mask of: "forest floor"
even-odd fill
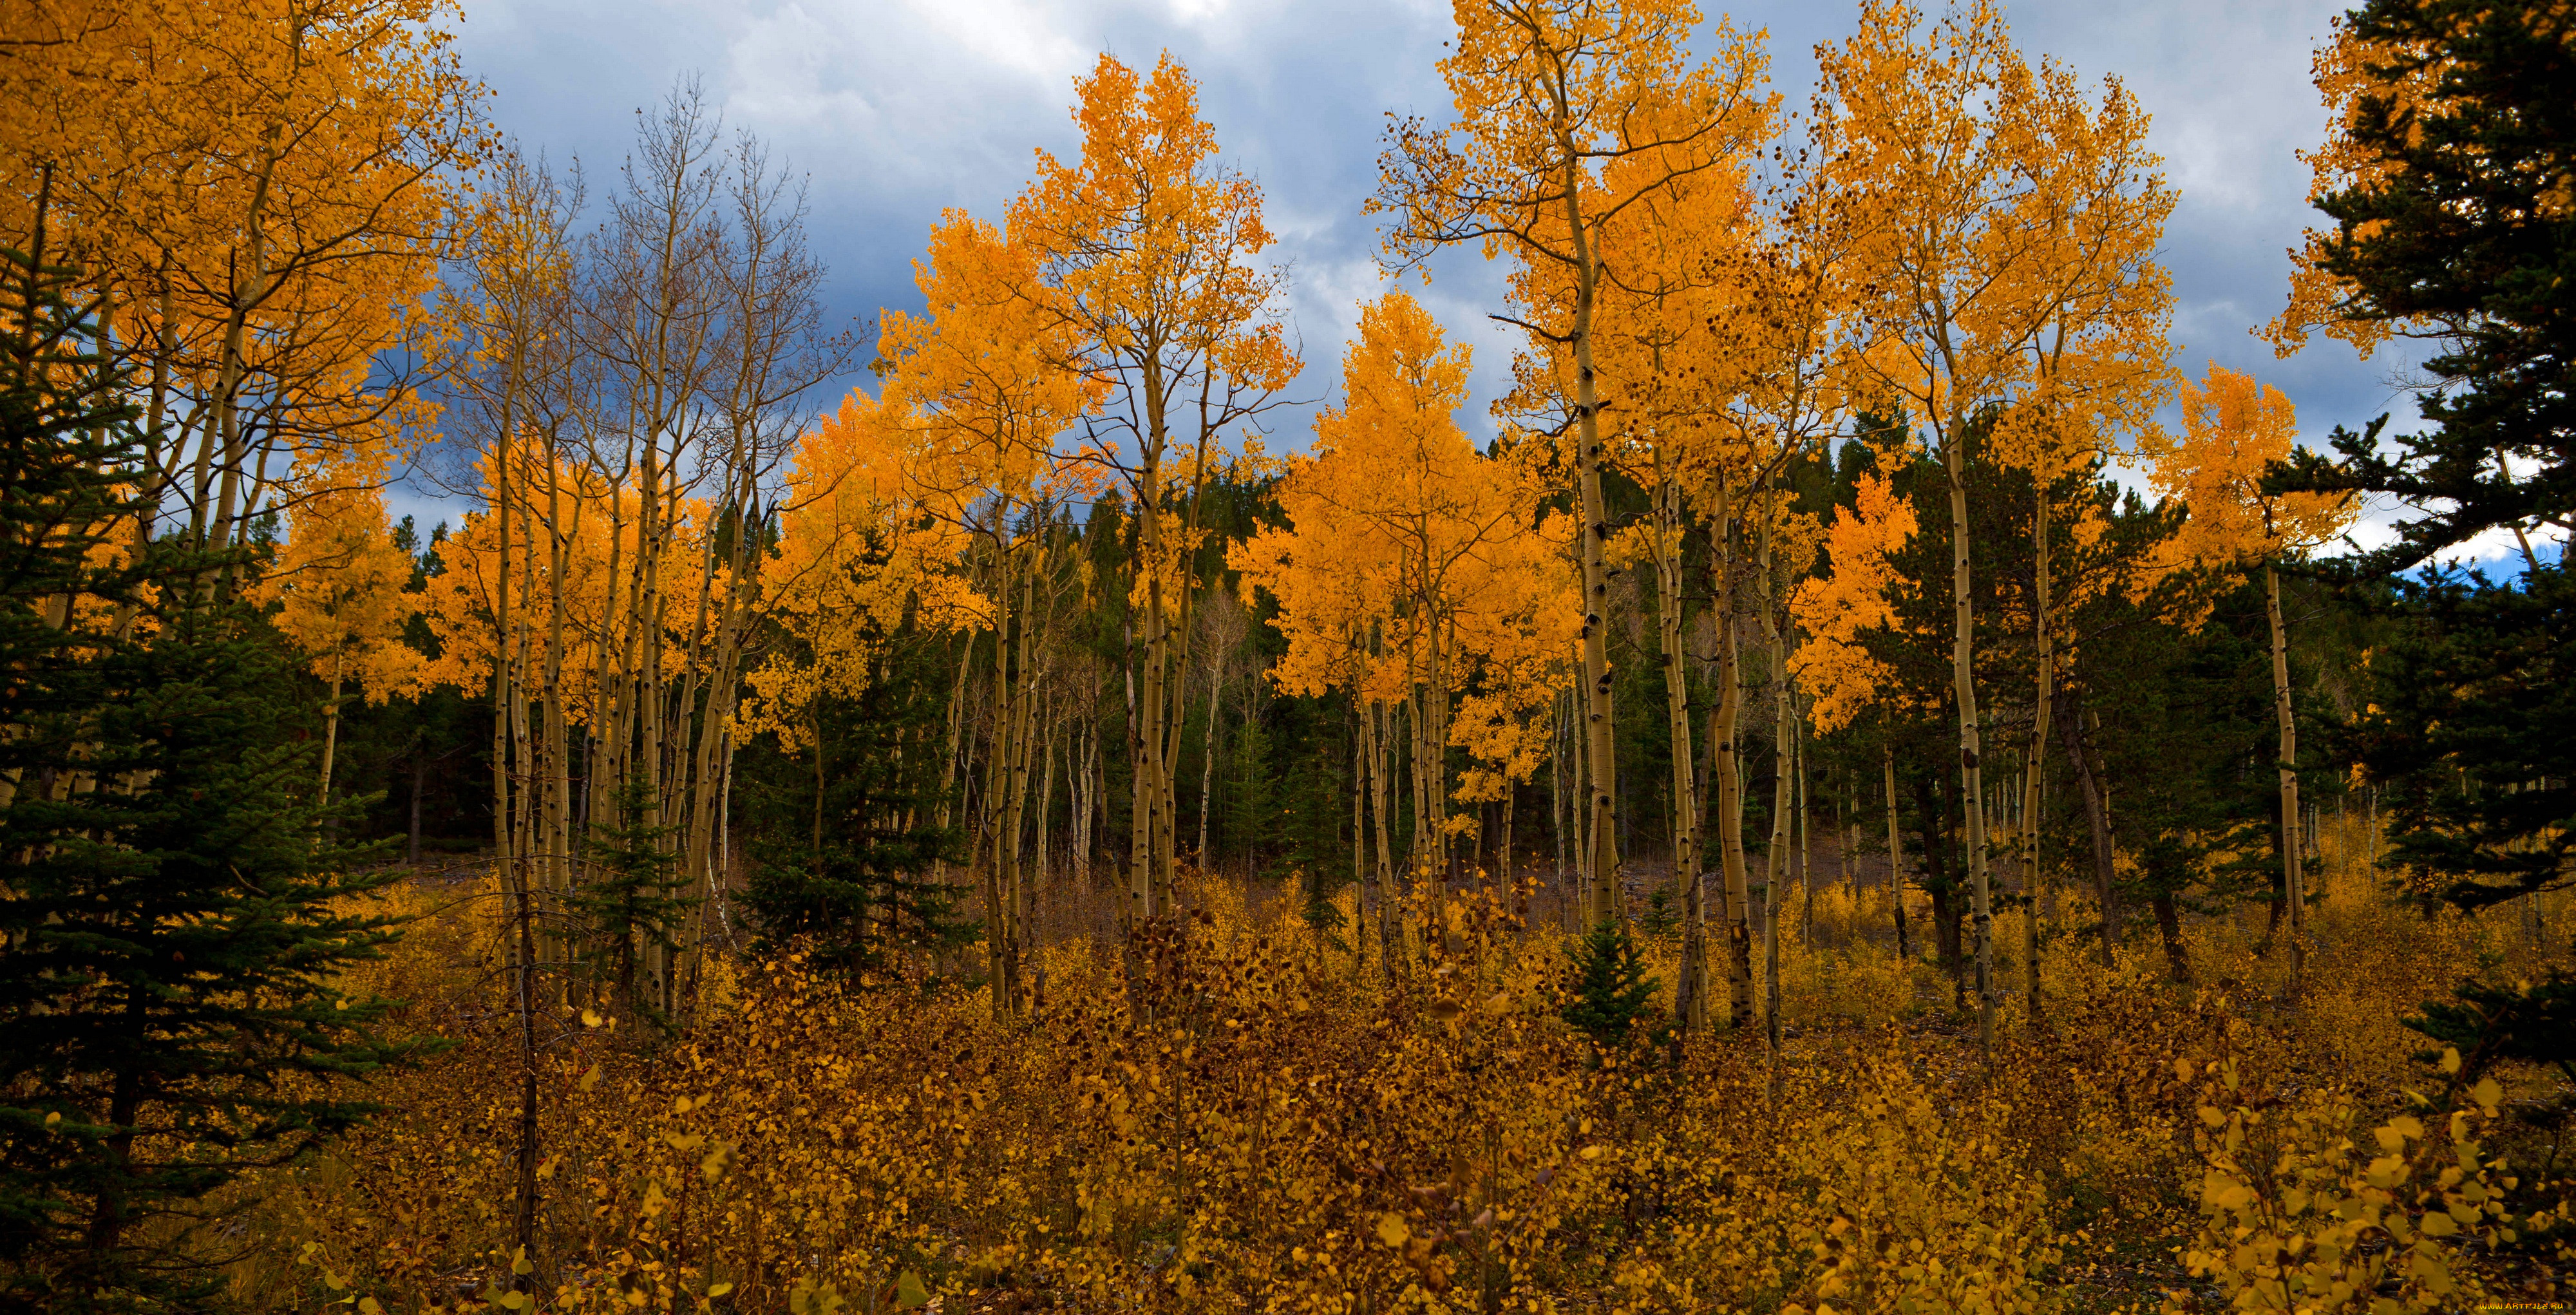
[[[2461,977],[2533,978],[2562,960],[2512,912],[2472,918],[2400,908],[2329,850],[2306,980],[2262,947],[2259,911],[2187,921],[2188,983],[2143,930],[2108,969],[2074,929],[2090,912],[2076,892],[2041,901],[2042,1011],[2007,992],[1990,1053],[1942,968],[1897,957],[1883,881],[1847,886],[1827,863],[1781,934],[1779,1053],[1760,1024],[1675,1040],[1656,1023],[1676,976],[1672,935],[1640,937],[1653,997],[1629,1043],[1604,1050],[1563,1020],[1576,967],[1547,892],[1468,889],[1416,901],[1395,969],[1307,922],[1294,884],[1196,880],[1186,921],[1128,945],[1092,929],[1103,901],[1061,881],[1037,920],[1047,991],[1037,1017],[996,1018],[974,949],[854,981],[727,951],[708,955],[694,1011],[669,1032],[559,996],[524,1035],[507,1003],[497,893],[486,876],[451,868],[402,888],[423,922],[357,985],[412,1001],[403,1021],[461,1043],[423,1067],[369,1084],[386,1113],[318,1158],[262,1176],[245,1194],[266,1245],[232,1263],[236,1297],[278,1311],[363,1298],[386,1310],[456,1309],[509,1296],[516,1267],[536,1309],[1083,1311],[2045,1311],[2212,1310],[2283,1273],[2411,1311],[2557,1294],[2555,1078],[2511,1069],[2477,1098],[2450,1089],[2401,1020]],[[519,1253],[519,1117],[534,1076],[536,1210]],[[1998,979],[2019,985],[2020,910],[1997,919]],[[2372,1202],[2373,1233],[2334,1220],[2333,1202]]]

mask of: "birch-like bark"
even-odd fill
[[[2264,568],[2274,702],[2278,727],[2278,776],[2281,810],[2281,844],[2294,984],[2303,981],[2306,962],[2306,928],[2304,912],[2303,865],[2296,833],[2299,814],[2296,730],[2286,651],[2286,635],[2277,570],[2268,560]]]
[[[1910,942],[1904,896],[1904,876],[1902,856],[1902,840],[1893,749],[1883,749],[1882,764],[1886,805],[1887,846],[1890,870],[1888,886],[1892,917],[1900,962],[1910,966],[1914,957]]]
[[[1703,812],[1691,743],[1688,673],[1685,648],[1685,598],[1682,581],[1684,524],[1679,484],[1665,467],[1666,457],[1659,446],[1654,453],[1659,476],[1655,497],[1659,627],[1666,688],[1670,749],[1674,876],[1682,891],[1683,947],[1675,1000],[1683,1029],[1705,1028],[1708,1022],[1700,829]]]
[[[344,684],[343,670],[345,655],[334,651],[329,696],[324,706],[324,735],[319,768],[318,799],[327,806],[333,777],[337,731]]]
[[[2038,935],[2039,888],[2041,869],[2039,820],[2045,756],[2054,699],[2054,657],[2051,621],[2052,587],[2049,532],[2049,490],[2044,476],[2034,472],[2034,645],[2036,674],[2032,732],[2026,749],[2016,840],[2028,905],[2024,922],[2023,950],[2030,1026],[2038,1028],[2043,1012]]]
[[[1203,874],[1210,868],[1208,851],[1213,778],[1217,743],[1217,728],[1220,710],[1220,694],[1224,679],[1224,654],[1213,651],[1208,659],[1209,695],[1203,750],[1202,788],[1195,860]]]
[[[1574,302],[1567,340],[1575,371],[1575,399],[1578,537],[1584,617],[1581,632],[1588,796],[1586,802],[1591,861],[1587,923],[1598,924],[1617,915],[1620,864],[1615,831],[1616,772],[1611,670],[1607,654],[1608,576],[1602,549],[1610,532],[1601,476],[1603,457],[1593,333],[1600,269],[1580,207],[1593,183],[1585,173],[1586,157],[1565,140],[1561,144],[1563,202],[1572,257]]]
[[[1970,538],[1962,436],[1955,425],[1943,444],[1952,526],[1954,632],[1952,662],[1954,698],[1959,714],[1959,748],[1966,847],[1970,876],[1975,986],[1978,1002],[1981,1050],[1991,1063],[1995,1008],[1991,947],[1992,919],[1983,801],[1980,727],[1973,668],[1973,603],[1971,591]]]
[[[1730,496],[1721,484],[1714,519],[1719,574],[1714,592],[1718,610],[1718,704],[1711,714],[1710,738],[1717,799],[1719,854],[1725,904],[1730,1027],[1748,1025],[1753,1018],[1753,932],[1749,877],[1743,846],[1744,789],[1739,739],[1744,698]]]

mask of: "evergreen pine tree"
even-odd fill
[[[216,1279],[189,1266],[184,1245],[207,1195],[250,1167],[280,1162],[364,1115],[367,1107],[341,1081],[423,1049],[375,1035],[385,1004],[342,997],[330,980],[392,938],[391,924],[357,901],[391,874],[353,871],[355,854],[320,843],[322,810],[308,798],[312,745],[294,738],[309,720],[276,637],[252,612],[194,587],[229,565],[178,543],[150,544],[135,563],[101,569],[89,550],[132,531],[140,451],[121,376],[103,356],[90,320],[66,303],[72,272],[47,267],[38,253],[0,252],[9,295],[0,310],[0,832],[0,1307],[60,1311],[188,1307],[203,1301]],[[113,625],[118,608],[134,608],[135,626]]]
[[[752,876],[736,898],[759,928],[754,953],[771,955],[800,944],[815,965],[849,973],[881,966],[892,947],[949,948],[964,944],[978,932],[955,908],[955,888],[930,879],[936,863],[961,860],[959,828],[938,826],[939,785],[937,755],[920,749],[943,732],[932,655],[944,656],[944,645],[898,645],[875,681],[856,697],[821,696],[805,751],[789,756],[765,740],[746,749],[739,775],[754,828]]]
[[[670,1024],[662,1005],[664,984],[643,977],[655,948],[667,955],[678,948],[680,932],[696,902],[685,894],[688,882],[679,872],[670,840],[678,827],[651,820],[655,797],[652,785],[638,775],[619,785],[611,797],[613,823],[595,828],[587,847],[586,879],[567,900],[579,920],[585,944],[606,947],[606,953],[591,964],[594,977],[613,987],[615,1001],[635,1017],[665,1028]]]
[[[1658,981],[1647,975],[1642,957],[1623,922],[1607,918],[1578,941],[1573,958],[1574,984],[1562,1017],[1606,1050],[1622,1046],[1639,1022],[1649,1015]]]
[[[2576,145],[2576,31],[2552,5],[2461,0],[2368,0],[2344,19],[2372,84],[2349,107],[2345,178],[2316,202],[2332,221],[2314,262],[2340,293],[2325,315],[2351,332],[2394,331],[2437,342],[2418,407],[2430,428],[2383,446],[2385,415],[2358,433],[2337,428],[2334,458],[2303,450],[2272,483],[2284,487],[2389,495],[2408,509],[2389,545],[2327,570],[2404,623],[2402,640],[2372,668],[2380,688],[2357,730],[2359,758],[2372,780],[2391,791],[2393,856],[2423,894],[2471,908],[2569,881],[2569,837],[2576,834],[2576,789],[2565,769],[2565,746],[2576,722],[2566,664],[2576,645],[2576,596],[2561,561],[2541,561],[2526,532],[2576,527],[2576,303],[2576,209],[2565,202]],[[2527,554],[2519,581],[2422,566],[2436,554],[2508,526]]]

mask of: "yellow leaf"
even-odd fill
[[[1376,1224],[1376,1232],[1381,1241],[1389,1247],[1402,1247],[1411,1237],[1408,1223],[1401,1215],[1393,1213],[1380,1214]]]
[[[896,1297],[898,1308],[907,1310],[915,1309],[927,1304],[929,1296],[919,1275],[912,1270],[905,1270],[898,1276]]]
[[[594,1009],[586,1008],[582,1011],[581,1018],[582,1024],[587,1028],[595,1028],[602,1025],[602,1018]]]
[[[578,1086],[581,1091],[587,1092],[595,1088],[601,1078],[602,1072],[601,1066],[595,1064],[585,1072],[578,1082]]]
[[[511,1268],[513,1273],[524,1276],[533,1272],[535,1267],[527,1257],[525,1247],[520,1247],[515,1252]]]
[[[2472,1088],[2471,1096],[2481,1107],[2492,1111],[2501,1101],[2503,1094],[2501,1087],[2491,1076],[2482,1079]]]
[[[2455,1047],[2446,1047],[2441,1058],[2441,1070],[2447,1074],[2456,1074],[2462,1070],[2462,1058]]]
[[[707,1290],[706,1295],[711,1298],[718,1298],[729,1294],[733,1289],[733,1285],[729,1282],[718,1282],[711,1285]]]

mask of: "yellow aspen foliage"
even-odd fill
[[[1789,602],[1790,613],[1807,636],[1800,650],[1800,681],[1814,699],[1812,718],[1819,733],[1833,733],[1897,687],[1892,672],[1860,642],[1868,632],[1890,628],[1895,621],[1890,592],[1898,580],[1890,558],[1913,538],[1919,526],[1912,505],[1896,495],[1888,478],[1866,473],[1857,482],[1855,507],[1837,510],[1824,538],[1832,572],[1800,580]]]
[[[2205,1224],[2182,1258],[2193,1277],[2215,1283],[2235,1310],[2399,1315],[2480,1308],[2486,1293],[2463,1255],[2470,1248],[2515,1240],[2503,1195],[2515,1184],[2478,1138],[2497,1117],[2504,1089],[2485,1077],[2447,1110],[2417,1096],[2413,1109],[2372,1125],[2351,1093],[2321,1089],[2286,1102],[2249,1091],[2237,1059],[2228,1057],[2203,1066],[2194,1140],[2206,1167],[2197,1193]],[[2169,1313],[2191,1309],[2178,1292],[2165,1305]],[[2455,1049],[2443,1061],[2455,1073],[2461,1063]],[[2192,1064],[2184,1059],[2177,1069],[2190,1081]]]
[[[2187,519],[2166,548],[2176,563],[2234,571],[2305,555],[2333,543],[2353,525],[2360,507],[2354,495],[2298,492],[2267,495],[2260,484],[2268,466],[2288,459],[2296,446],[2297,426],[2294,404],[2276,388],[2212,362],[2202,383],[2185,383],[2181,400],[2182,434],[2150,429],[2140,443],[2151,487],[2188,510]]]
[[[518,544],[508,547],[509,592],[516,608],[529,579],[548,597],[559,591],[567,602],[558,691],[572,723],[588,726],[600,708],[594,672],[618,581],[611,576],[612,559],[632,563],[636,552],[638,494],[631,486],[609,491],[594,473],[567,459],[549,472],[539,464],[543,454],[516,453],[504,489],[494,475],[494,454],[488,451],[480,462],[488,508],[505,495],[512,506],[546,505],[550,492],[562,507],[563,575],[558,581],[552,560],[531,557]],[[423,665],[413,684],[420,687],[447,685],[471,695],[487,690],[500,644],[498,610],[503,554],[498,517],[488,510],[467,513],[439,550],[444,569],[430,579],[423,610],[437,644],[437,657]],[[676,518],[662,530],[675,550],[695,556],[703,547],[705,506],[697,499],[681,498]],[[685,617],[666,617],[659,636],[665,662],[676,670],[687,664]],[[518,637],[542,662],[551,638],[540,631]]]
[[[373,456],[420,440],[433,412],[406,371],[381,369],[384,351],[430,346],[439,269],[463,175],[487,144],[480,87],[462,73],[449,39],[458,11],[441,0],[269,0],[213,6],[133,0],[15,0],[0,10],[12,55],[1,63],[0,226],[23,248],[41,202],[55,252],[68,254],[111,308],[119,354],[146,368],[183,461],[163,457],[170,485],[195,509],[192,531],[228,543],[262,504],[264,461],[322,461],[351,448]]]
[[[1227,465],[1229,441],[1265,410],[1302,367],[1277,317],[1285,274],[1257,263],[1272,243],[1257,184],[1219,162],[1214,128],[1200,117],[1197,83],[1166,53],[1146,76],[1104,53],[1089,76],[1076,79],[1082,154],[1071,163],[1039,151],[1037,176],[1011,206],[1008,231],[1038,254],[1037,293],[1072,336],[1075,355],[1066,363],[1106,393],[1092,436],[1073,456],[1122,493],[1137,527],[1129,594],[1138,622],[1140,723],[1168,729],[1131,738],[1129,920],[1169,914],[1174,881],[1179,715],[1200,535],[1200,492]]]
[[[1603,322],[1614,286],[1608,264],[1622,216],[1658,192],[1678,201],[1695,173],[1717,172],[1713,195],[1759,135],[1772,104],[1757,93],[1767,61],[1758,41],[1722,20],[1704,33],[1697,6],[1674,0],[1597,4],[1582,0],[1455,0],[1455,46],[1441,64],[1455,117],[1444,125],[1406,119],[1392,125],[1371,212],[1391,216],[1388,254],[1410,265],[1447,246],[1471,246],[1512,260],[1513,320],[1531,336],[1533,350],[1519,370],[1522,395],[1552,402],[1572,484],[1580,590],[1573,600],[1580,628],[1587,858],[1586,920],[1610,918],[1619,864],[1615,802],[1619,792],[1609,642],[1609,570],[1601,554],[1610,519],[1600,480],[1616,427],[1604,425]],[[1693,42],[1711,54],[1694,61]]]
[[[955,567],[967,534],[955,520],[929,514],[920,483],[907,463],[930,441],[907,411],[854,391],[834,414],[811,426],[798,441],[780,509],[778,547],[761,571],[768,611],[784,631],[801,642],[805,655],[776,648],[745,676],[751,693],[739,713],[742,734],[774,733],[791,752],[805,744],[811,704],[822,693],[852,696],[868,688],[887,636],[909,616],[933,631],[962,625],[990,606]]]
[[[405,626],[420,610],[421,596],[407,591],[415,563],[394,540],[379,490],[371,485],[352,488],[319,488],[294,501],[286,516],[286,541],[256,590],[279,604],[273,623],[303,654],[312,672],[337,688],[344,682],[355,686],[369,703],[378,703],[414,680],[421,659],[418,651],[400,639]]]
[[[1479,455],[1456,424],[1455,411],[1465,402],[1470,353],[1464,344],[1447,343],[1431,315],[1412,297],[1395,291],[1362,308],[1360,334],[1344,359],[1344,405],[1318,414],[1313,453],[1291,458],[1276,494],[1289,526],[1259,533],[1231,553],[1247,584],[1277,597],[1288,650],[1272,677],[1291,692],[1349,689],[1373,704],[1411,706],[1417,723],[1416,767],[1431,774],[1434,799],[1451,796],[1442,751],[1457,735],[1476,757],[1518,780],[1538,765],[1525,714],[1552,701],[1563,687],[1574,637],[1565,529],[1542,510],[1543,487],[1513,454]],[[1464,694],[1474,702],[1453,732],[1452,700]],[[1496,786],[1480,776],[1475,798]]]

